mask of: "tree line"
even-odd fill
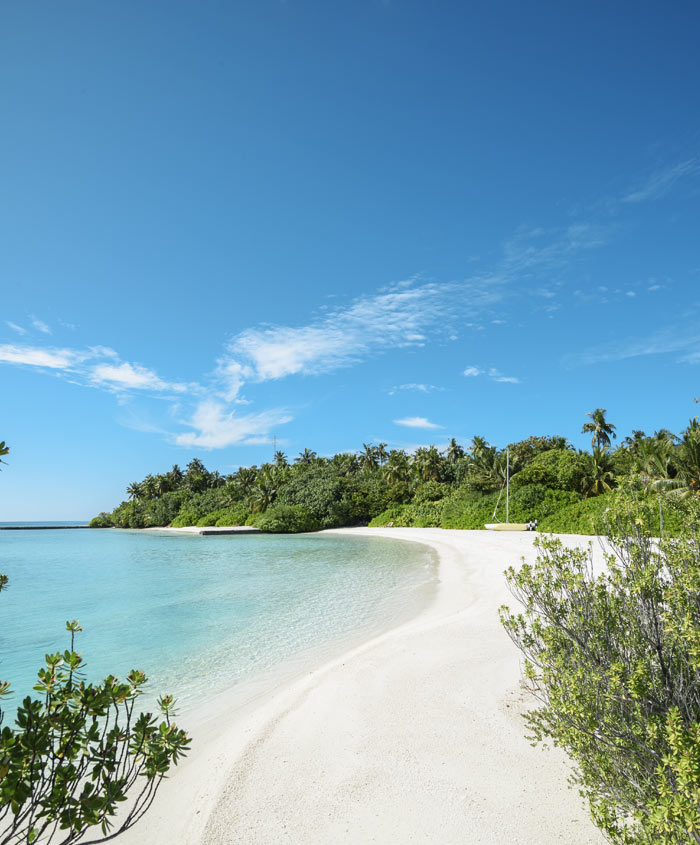
[[[240,468],[229,474],[208,470],[198,457],[182,469],[177,464],[165,473],[150,475],[127,486],[127,498],[110,513],[102,513],[91,522],[94,527],[140,527],[253,524],[266,530],[304,530],[362,524],[478,528],[491,518],[509,466],[512,488],[513,520],[541,519],[553,530],[593,531],[593,520],[603,504],[597,500],[622,486],[677,499],[700,490],[700,423],[695,417],[678,436],[664,427],[650,434],[636,429],[615,446],[616,426],[608,420],[606,409],[598,408],[588,413],[581,432],[591,435],[591,450],[576,450],[564,436],[532,436],[499,449],[481,436],[474,436],[465,447],[453,437],[442,451],[434,445],[419,448],[413,452],[388,448],[386,443],[364,443],[358,452],[321,456],[307,447],[291,460],[282,450],[275,451],[271,462]]]

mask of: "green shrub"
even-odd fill
[[[103,528],[112,527],[113,525],[112,515],[105,512],[101,512],[100,514],[92,519],[89,524],[91,528]]]
[[[250,515],[250,511],[234,508],[228,508],[217,511],[219,517],[214,525],[221,527],[236,526],[242,526],[246,524],[246,522]]]
[[[538,524],[538,530],[543,532],[554,533],[593,535],[597,533],[601,522],[602,515],[614,499],[615,493],[609,493],[604,495],[581,500],[557,511],[553,514],[541,520]]]
[[[74,637],[81,629],[76,620],[65,624],[71,636],[70,650],[45,655],[45,668],[40,669],[34,689],[38,695],[25,697],[18,707],[13,726],[5,725],[0,735],[0,759],[3,763],[0,796],[0,824],[4,842],[77,842],[92,834],[94,842],[110,838],[132,827],[148,809],[170,769],[189,749],[191,739],[171,722],[175,702],[169,695],[158,698],[159,719],[154,712],[137,714],[136,705],[147,677],[134,669],[123,682],[110,675],[101,683],[87,683],[84,658],[74,650]],[[0,683],[0,699],[11,693],[8,681]],[[129,812],[117,815],[118,806],[129,798]],[[0,579],[4,587],[8,579],[3,575]]]
[[[508,634],[525,656],[525,676],[540,705],[526,716],[532,740],[550,740],[567,751],[576,764],[573,780],[588,799],[593,819],[612,842],[627,845],[700,843],[700,562],[697,534],[700,524],[697,496],[680,506],[687,521],[680,538],[652,541],[652,515],[659,498],[636,499],[611,495],[606,519],[613,554],[607,555],[607,567],[596,575],[588,550],[566,548],[555,538],[539,539],[537,563],[506,572],[510,590],[523,606],[515,613],[504,607],[500,615]]]
[[[483,529],[485,523],[492,522],[492,516],[499,494],[489,494],[485,496],[480,495],[468,485],[463,485],[443,501],[441,521],[441,527],[449,529]]]
[[[319,522],[309,511],[298,505],[274,505],[263,513],[254,515],[248,519],[247,524],[269,533],[296,533],[314,531],[321,527]]]
[[[393,505],[374,518],[369,523],[370,527],[440,527],[443,503],[439,502],[424,502],[419,504],[403,505]]]
[[[246,525],[246,520],[250,517],[250,512],[239,508],[220,508],[205,515],[197,520],[195,524],[199,527],[221,526],[219,527],[238,526]]]
[[[663,518],[663,534],[674,536],[680,534],[693,511],[693,500],[670,494],[659,494],[653,491],[642,494],[616,490],[601,496],[585,499],[561,509],[541,520],[537,527],[541,532],[554,533],[586,534],[591,535],[604,532],[612,511],[616,513],[622,508],[633,508],[636,519],[643,519],[647,530],[654,536],[660,536]]]
[[[344,523],[344,509],[339,507],[343,495],[344,479],[335,471],[323,466],[310,466],[290,479],[279,491],[276,502],[277,505],[300,506],[325,527],[333,527]]]
[[[369,527],[398,527],[401,516],[408,506],[404,505],[392,505],[374,518],[369,523]]]
[[[535,520],[540,521],[557,512],[563,508],[580,501],[580,496],[576,493],[565,490],[548,488],[539,484],[531,484],[511,492],[511,521],[525,522]]]
[[[440,527],[442,518],[443,505],[443,501],[429,501],[407,506],[412,520],[412,525],[416,527]]]
[[[483,529],[486,523],[505,521],[506,515],[506,495],[504,491],[499,500],[497,492],[481,497],[468,488],[460,488],[444,501],[440,525],[444,528],[461,529]],[[509,518],[510,522],[529,522],[535,520],[540,521],[549,515],[578,500],[578,495],[563,490],[551,489],[539,484],[532,484],[511,492],[510,499]],[[499,503],[494,518],[494,510],[498,501]]]
[[[577,492],[581,492],[581,484],[587,469],[586,456],[567,449],[553,449],[541,453],[532,458],[521,471],[513,475],[511,482],[511,492],[521,487],[533,484],[543,485],[549,488]]]
[[[215,526],[218,518],[218,511],[213,511],[213,512],[204,516],[197,520],[196,525],[198,527],[206,527]]]
[[[201,517],[199,511],[187,509],[183,505],[183,508],[178,515],[172,522],[172,527],[187,527],[196,525]]]
[[[420,485],[416,490],[413,500],[413,504],[420,504],[426,502],[435,502],[441,500],[450,493],[450,489],[449,485],[431,480]]]

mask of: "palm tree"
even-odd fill
[[[202,461],[197,458],[193,458],[188,464],[186,468],[186,475],[203,475],[207,473],[207,471]]]
[[[210,488],[217,488],[223,486],[225,483],[225,479],[218,470],[216,470],[210,473],[207,473],[207,483]]]
[[[582,481],[582,491],[585,498],[600,495],[609,491],[615,486],[615,479],[612,459],[605,447],[593,446],[592,455],[588,456],[589,460],[588,470]]]
[[[0,441],[0,463],[6,464],[7,462],[1,459],[2,456],[6,456],[9,452],[9,448],[4,441]]]
[[[380,465],[384,465],[388,459],[388,454],[386,450],[387,443],[381,441],[375,448],[375,454]]]
[[[637,443],[634,452],[634,467],[639,472],[643,484],[645,488],[650,485],[655,487],[664,486],[667,481],[675,477],[676,471],[673,461],[674,453],[673,445],[666,439],[658,440],[650,438],[646,438]]]
[[[371,471],[377,467],[378,463],[377,448],[370,444],[363,443],[363,448],[359,455],[359,460],[360,464],[365,471]]]
[[[273,462],[276,467],[281,468],[288,466],[288,461],[286,456],[284,452],[280,450],[276,450],[274,454]]]
[[[172,481],[169,476],[169,474],[160,474],[155,477],[155,487],[156,499],[173,489],[172,485]]]
[[[471,472],[474,478],[480,482],[483,487],[488,488],[497,488],[505,483],[506,478],[508,471],[508,458],[505,451],[498,452],[496,448],[490,446],[477,453],[477,457],[473,458],[473,462]]]
[[[659,486],[676,490],[682,497],[700,493],[700,422],[697,417],[690,420],[687,428],[683,433],[678,446],[675,451],[674,456],[677,463],[677,473],[676,477],[664,482],[660,482]]]
[[[633,452],[637,450],[641,443],[646,440],[646,433],[642,430],[633,430],[631,438],[630,436],[625,437],[622,443],[623,446]]]
[[[142,484],[139,482],[133,482],[128,486],[126,491],[129,498],[133,500],[137,500],[142,497],[143,493]]]
[[[249,494],[255,483],[257,476],[257,470],[252,467],[240,467],[235,475],[235,483],[243,493],[245,495]]]
[[[477,459],[492,448],[486,439],[480,436],[476,435],[471,439],[470,452],[473,458]]]
[[[592,446],[603,447],[608,447],[611,443],[610,434],[614,440],[616,437],[615,430],[616,426],[609,423],[605,420],[606,409],[602,408],[598,408],[591,412],[585,414],[592,419],[583,425],[581,433],[593,433]]]
[[[157,482],[154,476],[150,474],[148,474],[141,484],[142,496],[145,498],[150,499],[157,498],[158,494],[157,487]]]
[[[263,511],[273,504],[279,489],[280,483],[283,477],[283,472],[271,467],[260,472],[250,493],[250,498],[254,510],[259,511]]]
[[[670,444],[678,443],[681,438],[674,434],[668,429],[663,428],[655,431],[653,435],[654,439],[659,442],[666,442]]]
[[[402,450],[391,450],[388,456],[387,463],[384,465],[383,470],[386,480],[390,483],[408,482],[410,475],[410,463],[408,455]]]
[[[427,481],[432,480],[439,481],[442,475],[443,459],[436,447],[431,445],[430,447],[419,447],[414,454],[413,465],[421,481]]]
[[[329,464],[340,474],[344,476],[348,476],[357,472],[359,465],[358,457],[354,454],[345,452],[336,454],[330,459]]]
[[[173,482],[175,487],[178,487],[184,478],[184,474],[178,464],[174,464],[172,468],[168,474]]]
[[[309,465],[313,463],[317,458],[317,453],[307,448],[305,448],[295,459],[295,464]]]
[[[448,462],[453,464],[463,457],[465,453],[463,447],[457,442],[455,438],[451,438],[445,453],[445,456]]]

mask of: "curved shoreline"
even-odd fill
[[[328,533],[376,536],[415,541],[434,548],[439,556],[439,587],[434,600],[416,616],[231,713],[226,726],[216,720],[201,726],[195,752],[163,787],[149,815],[122,841],[158,843],[297,843],[424,842],[603,843],[576,794],[567,788],[568,765],[561,753],[531,748],[518,715],[526,705],[519,688],[519,656],[498,623],[497,607],[510,600],[502,574],[506,566],[531,555],[534,535],[419,529],[338,529]],[[579,544],[591,538],[569,537],[568,542]]]

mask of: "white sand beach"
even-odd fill
[[[507,566],[533,556],[534,534],[430,529],[340,529],[336,532],[416,540],[438,550],[440,583],[435,600],[414,619],[230,712],[186,725],[196,741],[192,752],[164,785],[150,813],[120,841],[156,845],[239,843],[322,845],[333,843],[561,843],[572,845],[605,842],[590,820],[577,792],[567,787],[570,766],[563,753],[529,746],[520,714],[529,704],[520,686],[520,656],[500,626],[497,610],[504,603],[514,606],[502,574]],[[564,542],[584,545],[591,539],[569,536]]]

